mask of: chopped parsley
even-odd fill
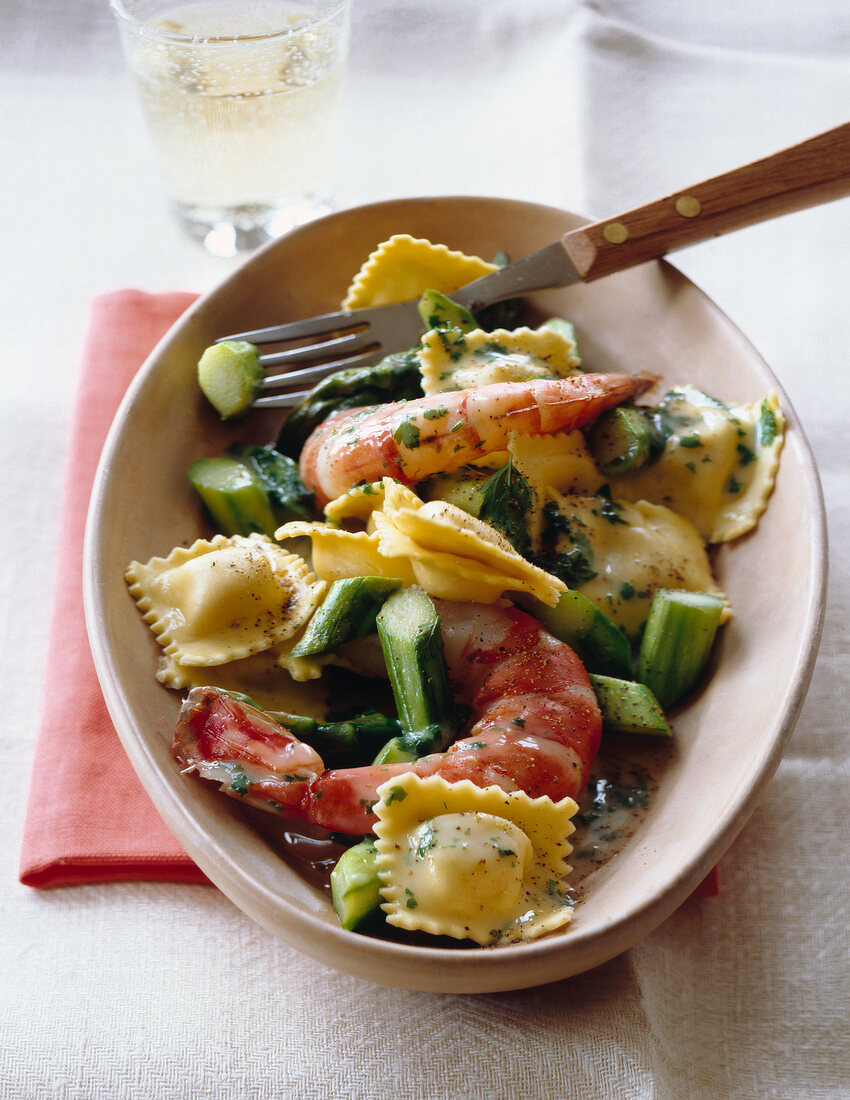
[[[487,479],[482,488],[479,518],[491,526],[506,538],[518,553],[526,554],[530,546],[530,539],[526,518],[532,506],[532,491],[528,481],[513,467],[513,463],[510,459],[507,464]]]
[[[736,448],[739,455],[739,459],[740,465],[745,466],[754,461],[755,461],[756,456],[753,450],[743,443],[738,443]]]
[[[542,534],[544,549],[533,560],[535,564],[556,576],[571,588],[576,588],[594,578],[597,574],[594,555],[587,536],[576,521],[561,513],[556,502],[550,501],[543,506],[543,515],[546,525]]]
[[[605,492],[601,489],[599,495],[601,502],[598,508],[598,514],[609,523],[616,524],[628,525],[627,521],[622,517],[622,505],[614,501],[610,497],[610,491]],[[602,487],[607,490],[608,486]]]
[[[429,821],[424,825],[417,844],[413,852],[414,857],[419,860],[424,859],[429,851],[437,845],[437,840],[436,833],[433,821]]]
[[[409,449],[417,449],[420,445],[420,431],[417,425],[411,419],[407,419],[402,421],[396,430],[392,433],[392,437],[395,442]]]
[[[775,415],[768,402],[764,400],[761,405],[760,413],[756,428],[757,445],[761,447],[766,447],[771,445],[776,439],[778,432],[778,428]]]
[[[230,778],[230,789],[236,794],[243,797],[248,793],[250,782],[244,770],[240,764],[235,763],[218,762],[228,771]]]

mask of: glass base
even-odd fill
[[[210,254],[226,258],[254,250],[294,228],[329,213],[331,209],[329,202],[319,201],[314,203],[275,207],[251,205],[220,209],[210,209],[173,202],[172,208],[178,222],[191,238],[199,242]]]

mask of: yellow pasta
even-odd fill
[[[479,258],[448,249],[445,245],[437,244],[405,234],[397,234],[378,246],[370,255],[354,279],[342,304],[342,309],[356,309],[416,299],[429,289],[447,293],[495,270],[496,266]]]
[[[774,485],[784,439],[785,420],[774,392],[757,403],[727,407],[686,385],[672,392],[666,400],[672,413],[683,422],[668,439],[663,453],[651,464],[612,479],[611,488],[617,497],[632,501],[643,499],[665,505],[692,521],[708,543],[731,541],[754,528],[763,512]],[[770,422],[769,439],[764,438],[763,425],[766,418]]]
[[[316,608],[327,586],[312,573],[303,558],[290,554],[264,535],[246,537],[218,535],[209,541],[197,540],[190,548],[177,547],[165,558],[153,558],[145,564],[132,561],[125,574],[130,591],[165,653],[183,665],[213,666],[222,664],[267,650],[296,635]]]
[[[425,333],[418,353],[421,366],[423,392],[428,396],[447,391],[464,389],[501,382],[517,382],[546,377],[567,377],[575,373],[579,362],[573,343],[554,329],[545,326],[538,329],[524,327],[512,331],[499,329],[489,332],[478,330],[466,333],[455,343],[447,345],[440,332]]]
[[[409,772],[390,779],[378,789],[376,841],[382,905],[390,925],[489,944],[535,939],[569,923],[573,909],[565,894],[564,881],[571,868],[566,860],[572,850],[568,838],[575,829],[571,819],[579,808],[570,797],[556,803],[547,797],[532,799],[523,791],[507,792],[498,787],[480,788],[468,781],[449,783],[436,775],[424,779]]]
[[[295,521],[285,525],[276,532],[276,537],[282,540],[300,536],[309,536],[312,544],[312,563],[316,575],[323,580],[328,581],[359,576],[380,576],[399,577],[406,585],[416,582],[409,562],[405,555],[394,555],[381,550],[379,536],[362,531],[349,531],[326,524]]]

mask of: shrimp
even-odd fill
[[[653,380],[616,374],[587,374],[561,378],[498,383],[383,405],[344,410],[316,428],[302,448],[300,463],[301,478],[322,506],[355,485],[389,476],[410,485],[438,472],[448,472],[482,456],[505,448],[510,432],[541,434],[578,428],[599,416],[602,412],[647,389]]]
[[[188,696],[178,720],[171,751],[186,770],[220,782],[222,791],[264,809],[350,835],[366,835],[378,821],[373,812],[379,786],[394,775],[411,772],[423,777],[437,774],[449,782],[468,780],[481,787],[496,785],[507,791],[523,790],[532,797],[579,798],[585,788],[601,736],[601,714],[586,671],[572,649],[546,632],[532,616],[511,606],[466,604],[437,600],[446,658],[455,698],[471,710],[471,729],[445,752],[432,754],[413,762],[325,770],[319,755],[253,707],[241,704],[215,688],[195,688]]]

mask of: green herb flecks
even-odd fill
[[[249,783],[248,777],[243,769],[239,764],[234,763],[232,764],[224,764],[230,774],[230,787],[233,792],[243,797],[248,793]]]
[[[411,419],[404,419],[392,435],[393,440],[398,444],[408,449],[412,450],[420,447],[420,429]]]
[[[530,538],[527,527],[527,517],[532,507],[532,491],[530,485],[510,461],[485,482],[481,492],[479,518],[493,527],[507,539],[518,553],[525,555],[530,548]]]
[[[764,400],[761,405],[759,417],[756,427],[756,436],[757,446],[762,447],[767,447],[774,443],[776,439],[778,431],[776,417],[767,400]]]
[[[755,453],[750,447],[743,443],[738,443],[736,449],[739,456],[739,462],[741,466],[745,466],[754,461],[756,457]]]
[[[601,502],[598,508],[598,514],[609,523],[616,524],[628,525],[627,521],[622,517],[622,505],[614,501],[610,497],[610,491],[606,485],[599,492]]]
[[[556,576],[571,588],[577,588],[591,580],[597,575],[594,554],[587,537],[578,522],[561,513],[556,502],[550,501],[543,506],[543,514],[546,525],[542,534],[543,550],[532,559],[540,567]]]
[[[423,860],[427,855],[437,844],[436,830],[433,821],[425,822],[420,834],[417,845],[413,851],[414,858],[418,860]]]

